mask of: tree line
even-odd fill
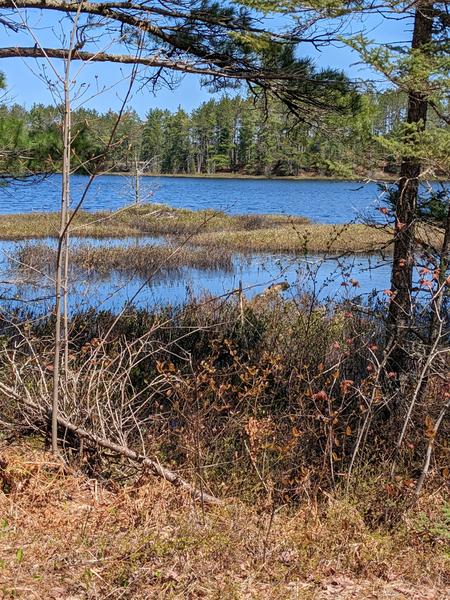
[[[270,106],[256,102],[252,98],[230,97],[209,100],[188,114],[181,108],[172,113],[166,110],[153,109],[148,114],[143,133],[141,158],[148,162],[152,171],[159,173],[185,173],[212,174],[222,172],[272,176],[296,176],[305,173],[315,173],[323,175],[351,176],[355,174],[367,174],[367,156],[372,155],[371,164],[386,166],[388,161],[377,141],[377,136],[390,135],[401,121],[405,108],[405,97],[392,92],[378,95],[368,93],[360,98],[359,109],[354,115],[330,114],[319,123],[308,119],[307,114],[302,121],[290,114],[279,104],[274,103]]]
[[[139,168],[140,172],[159,174],[204,174],[227,173],[274,176],[297,176],[303,174],[350,177],[396,173],[398,161],[392,148],[405,118],[407,102],[405,93],[389,90],[381,93],[366,93],[360,97],[358,110],[353,114],[329,114],[319,122],[298,119],[277,102],[268,106],[251,98],[225,96],[205,102],[188,114],[182,107],[173,112],[159,108],[151,109],[144,120],[134,111],[127,111],[120,119],[108,157],[108,169],[129,172]],[[62,107],[37,104],[27,111],[23,106],[2,104],[0,108],[0,169],[3,173],[52,172],[61,170],[62,150],[61,125]],[[92,109],[81,108],[72,112],[72,164],[80,173],[92,170],[118,120],[118,115],[112,110],[102,113]],[[442,128],[437,118],[429,127]]]

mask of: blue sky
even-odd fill
[[[34,103],[50,104],[58,100],[49,91],[46,85],[36,74],[42,74],[42,63],[29,59],[14,58],[0,60],[0,71],[4,72],[7,80],[9,101],[21,104],[29,108]],[[117,109],[120,105],[127,86],[121,81],[128,70],[113,64],[97,63],[84,69],[79,80],[84,83],[82,101],[89,107],[104,111],[110,108]],[[201,87],[199,77],[190,75],[183,78],[173,90],[162,87],[156,94],[147,89],[136,90],[129,104],[143,117],[150,108],[158,107],[173,110],[180,106],[189,111],[211,97],[207,90]],[[329,66],[343,70],[352,78],[365,80],[378,78],[358,63],[358,57],[348,48],[341,45],[325,48],[320,52],[314,51],[311,45],[299,46],[299,55],[312,56],[319,67]],[[380,16],[372,16],[363,22],[353,22],[352,32],[364,29],[369,37],[381,44],[389,42],[401,42],[411,39],[411,24],[407,21],[387,20]],[[51,22],[37,11],[33,11],[32,16],[35,34],[42,45],[58,47],[52,27],[58,29],[59,15],[55,15]],[[34,46],[35,40],[27,33],[15,34],[1,29],[0,34],[0,46],[21,45]],[[59,71],[62,67],[62,61],[53,61]],[[103,93],[96,93],[103,87],[107,88]],[[53,76],[47,65],[46,72]]]

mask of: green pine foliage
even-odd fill
[[[385,151],[380,141],[392,137],[402,118],[407,99],[402,95],[387,92],[382,94],[367,94],[360,97],[358,113],[352,115],[331,113],[319,121],[302,119],[290,113],[281,103],[272,102],[269,106],[253,98],[231,97],[225,96],[219,100],[214,99],[204,103],[188,115],[180,109],[176,113],[154,109],[149,112],[144,126],[141,160],[148,164],[150,172],[176,174],[208,174],[221,173],[275,176],[298,176],[304,174],[348,177],[363,176],[375,172],[395,170],[395,164],[390,162],[391,150]]]
[[[151,109],[143,120],[133,111],[125,113],[116,130],[106,161],[106,167],[111,170],[127,172],[135,169],[136,159],[140,164],[140,172],[159,174],[188,174],[211,175],[219,173],[270,176],[291,176],[312,175],[338,177],[362,177],[396,173],[403,148],[402,140],[407,99],[405,93],[389,90],[382,93],[366,93],[359,98],[357,112],[341,114],[334,112],[316,119],[305,114],[303,120],[292,114],[281,102],[273,101],[268,105],[257,98],[226,95],[203,103],[189,114],[180,107],[174,112],[157,108]],[[62,117],[61,108],[35,105],[28,111],[19,106],[3,104],[0,109],[0,173],[11,175],[60,171],[62,149],[60,125]],[[91,172],[103,156],[119,115],[111,110],[103,114],[91,109],[82,108],[73,112],[72,164],[78,172]],[[428,144],[418,146],[423,154],[430,147],[435,155],[440,146],[442,155],[448,154],[448,146],[444,142],[449,136],[449,127],[436,117],[427,131]]]

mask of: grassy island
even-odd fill
[[[179,242],[188,241],[198,246],[220,248],[230,251],[256,252],[371,252],[387,247],[393,235],[388,229],[380,229],[363,224],[336,225],[332,224],[316,224],[301,216],[256,214],[252,215],[228,215],[220,211],[176,209],[163,205],[147,205],[136,207],[130,207],[118,212],[79,212],[74,218],[70,233],[76,237],[117,238],[150,236],[163,237]],[[57,213],[43,213],[0,215],[0,240],[19,240],[57,237],[59,228],[59,217]]]

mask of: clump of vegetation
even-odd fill
[[[293,226],[300,226],[308,223],[308,219],[300,216],[267,215],[228,215],[222,211],[177,209],[157,204],[146,204],[140,206],[130,205],[115,213],[107,212],[90,213],[85,211],[79,211],[73,220],[71,231],[76,237],[115,238],[146,236],[189,236],[204,232],[252,231],[262,229],[275,230],[280,227]],[[59,214],[50,212],[43,213],[0,215],[0,239],[14,240],[27,239],[36,239],[48,237],[57,237],[59,232]]]
[[[261,228],[250,231],[212,232],[200,233],[193,238],[193,243],[200,246],[215,247],[220,247],[226,250],[237,250],[243,252],[259,251],[305,253],[370,253],[382,250],[388,253],[391,249],[392,236],[389,229],[371,227],[363,224],[338,225],[322,224],[290,224],[274,228]]]
[[[361,314],[349,305],[338,306],[332,311],[306,297],[285,301],[274,290],[250,300],[224,301],[205,298],[180,308],[167,308],[150,312],[127,307],[120,315],[92,311],[74,316],[69,324],[70,340],[64,377],[62,415],[76,427],[69,436],[63,425],[59,435],[77,452],[81,451],[76,426],[122,446],[158,459],[162,464],[171,465],[196,487],[222,497],[238,495],[249,500],[266,496],[276,503],[292,502],[353,482],[353,471],[374,461],[385,474],[416,384],[414,372],[403,384],[403,402],[384,380],[392,376],[382,370],[383,313]],[[0,387],[2,419],[14,428],[17,419],[23,424],[25,416],[32,430],[45,432],[51,389],[54,317],[27,320],[25,330],[17,321],[3,317],[4,348],[0,357],[4,382]],[[407,504],[413,500],[413,482],[420,472],[429,429],[439,412],[445,384],[440,377],[429,377],[426,401],[413,408],[410,418],[414,426],[409,428],[397,458],[398,494]],[[86,464],[93,474],[116,477],[116,466],[99,458],[98,448],[88,452],[83,441]],[[445,447],[435,444],[435,462],[444,469]],[[390,520],[389,510],[373,520]]]
[[[339,253],[345,252],[364,253],[382,251],[388,253],[392,251],[392,229],[390,225],[347,224],[343,225],[310,223],[306,217],[263,214],[249,215],[228,215],[220,211],[176,209],[163,205],[148,204],[143,206],[129,206],[116,213],[99,212],[91,213],[80,211],[75,217],[71,231],[75,237],[118,238],[152,236],[162,236],[173,242],[184,243],[207,248],[207,252],[217,256],[214,250],[219,248],[222,253],[234,252]],[[57,213],[35,213],[31,214],[0,215],[0,239],[12,240],[54,238],[58,237],[59,225]],[[416,235],[418,243],[426,246],[442,243],[442,233],[436,229],[417,227]]]
[[[229,252],[164,245],[158,246],[147,244],[143,245],[98,247],[88,244],[80,244],[73,248],[71,254],[71,268],[77,272],[81,271],[86,275],[92,273],[98,276],[108,275],[113,271],[153,280],[179,275],[184,267],[188,267],[203,270],[215,270],[219,269],[227,271],[232,269],[232,256]],[[56,249],[44,244],[27,244],[16,251],[10,258],[10,262],[24,273],[31,275],[53,275],[55,269]]]

